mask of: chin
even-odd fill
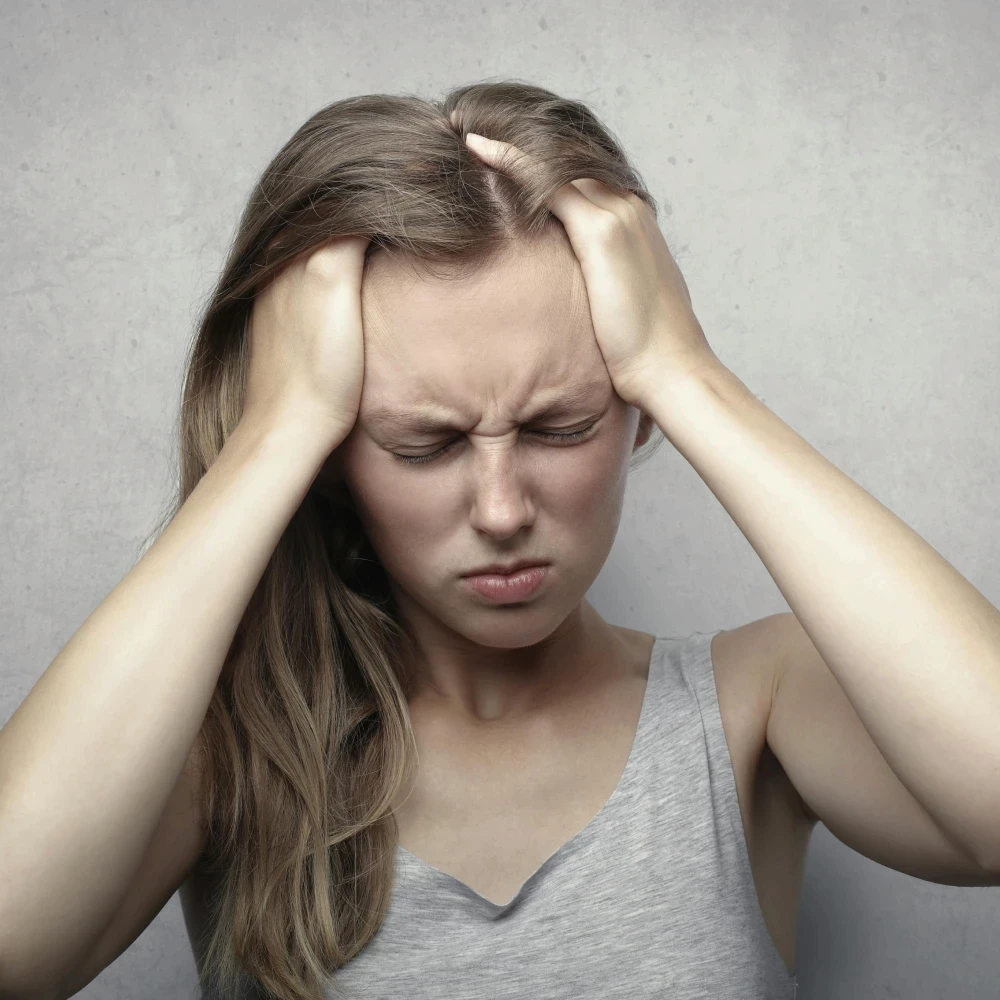
[[[461,602],[457,608],[449,608],[449,613],[442,623],[468,640],[489,648],[506,649],[526,648],[544,642],[557,631],[566,619],[579,605],[579,600],[567,609],[555,595],[547,593],[522,603],[502,605],[490,605],[471,599]]]

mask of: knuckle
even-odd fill
[[[329,248],[322,248],[309,256],[305,263],[304,272],[308,277],[324,282],[330,282],[335,276],[338,269],[338,262],[336,253]]]
[[[338,275],[336,267],[330,262],[319,262],[311,266],[307,266],[304,272],[304,279],[307,284],[319,290],[331,290],[337,283]]]
[[[595,235],[600,239],[609,242],[614,242],[620,239],[626,227],[626,222],[614,211],[606,210],[596,214],[593,223]]]

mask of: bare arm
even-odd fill
[[[95,948],[130,887],[191,752],[240,619],[280,537],[326,458],[344,436],[307,426],[305,420],[272,421],[243,420],[164,533],[93,612],[47,668],[0,733],[0,997],[47,995]]]

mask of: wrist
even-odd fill
[[[263,413],[254,411],[243,414],[233,434],[259,447],[272,448],[296,454],[319,467],[350,433],[350,429],[324,415],[305,409],[286,409],[279,412]]]

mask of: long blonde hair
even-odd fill
[[[408,686],[399,664],[406,636],[385,575],[346,492],[316,482],[290,519],[239,624],[196,742],[205,753],[204,800],[208,841],[198,870],[214,880],[202,973],[222,997],[232,997],[249,975],[259,995],[289,1000],[322,1000],[335,972],[369,943],[384,919],[392,890],[397,827],[389,805],[410,780],[416,749],[407,708]],[[374,252],[396,253],[429,273],[471,275],[510,253],[519,240],[534,238],[555,218],[546,207],[557,188],[577,177],[597,178],[619,193],[636,192],[657,213],[656,204],[611,133],[586,105],[524,82],[508,80],[459,86],[442,101],[381,94],[350,97],[323,108],[302,125],[268,165],[249,198],[219,280],[205,308],[187,360],[179,422],[179,481],[177,494],[153,535],[162,532],[216,458],[242,415],[248,360],[248,322],[253,298],[286,262],[337,235],[370,235],[364,267]],[[518,183],[484,165],[462,142],[468,131],[511,142],[545,165],[537,176]],[[664,439],[655,427],[652,438],[632,455],[630,471],[650,457]]]

